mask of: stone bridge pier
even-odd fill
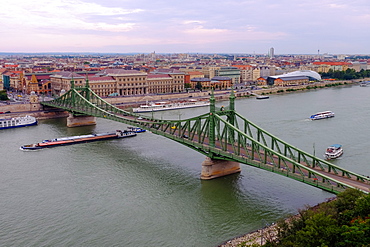
[[[202,164],[201,179],[206,180],[212,179],[232,174],[241,172],[240,164],[238,162],[225,160],[213,159],[206,157],[205,162],[204,160]]]
[[[76,116],[71,113],[69,113],[69,115],[67,118],[67,127],[76,127],[83,126],[96,125],[96,117],[92,116],[85,115],[81,116]]]

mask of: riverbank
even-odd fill
[[[105,101],[118,107],[125,110],[131,111],[131,109],[149,101],[152,102],[167,100],[172,101],[188,99],[204,99],[210,97],[210,91],[197,92],[176,93],[170,94],[150,95],[128,96],[108,97],[104,98]],[[364,79],[358,79],[360,80],[340,81],[329,81],[317,82],[312,84],[284,87],[268,87],[251,90],[246,88],[234,89],[235,98],[255,97],[257,95],[266,95],[288,93],[299,91],[303,91],[316,90],[322,88],[342,86],[346,85],[357,84]],[[9,113],[1,114],[0,117],[5,118],[29,115],[33,116],[39,119],[59,118],[68,116],[68,111],[53,111],[44,109],[42,105],[38,103],[19,103],[17,104],[6,104],[0,105],[0,112],[11,112]],[[225,101],[229,100],[230,90],[215,90],[214,95],[216,101]]]
[[[277,236],[278,230],[278,224],[273,223],[265,227],[240,236],[236,237],[225,242],[217,247],[230,247],[251,246],[263,246],[267,240],[275,240]],[[305,209],[306,210],[316,210],[321,206],[337,199],[337,197],[333,197],[326,200],[326,201]],[[299,219],[300,215],[301,214],[297,214],[292,216],[285,219],[284,221],[288,223],[295,219]]]

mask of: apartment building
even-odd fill
[[[203,73],[205,78],[212,78],[216,76],[216,70],[218,70],[222,67],[216,66],[204,66],[202,70],[202,74]]]
[[[245,83],[253,81],[253,66],[249,65],[233,65],[233,67],[235,67],[239,69],[240,71],[240,81],[241,83]]]

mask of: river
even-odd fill
[[[307,205],[315,205],[335,195],[288,178],[244,165],[241,173],[209,181],[200,180],[201,164],[205,157],[191,149],[159,136],[146,132],[132,138],[88,143],[27,152],[19,150],[20,145],[38,142],[44,139],[125,129],[127,125],[99,118],[96,126],[67,128],[65,119],[41,120],[38,126],[5,130],[0,130],[1,149],[0,176],[0,246],[162,246],[203,247],[216,246],[231,238],[252,231],[295,213]],[[269,100],[257,100],[253,98],[236,99],[236,110],[251,121],[278,137],[299,148],[322,157],[326,147],[338,142],[344,146],[344,155],[333,163],[350,170],[365,175],[370,175],[368,160],[370,109],[370,87],[349,86],[270,96]],[[166,119],[183,119],[206,112],[209,108],[197,108],[154,113],[156,117]],[[329,109],[336,113],[335,118],[316,121],[307,120],[311,114]],[[225,101],[217,105],[227,105]]]

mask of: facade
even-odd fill
[[[175,69],[158,69],[154,71],[153,70],[152,74],[167,74],[172,77],[173,80],[171,86],[171,90],[166,93],[182,92],[184,91],[184,87],[185,73],[179,70]]]
[[[283,86],[287,86],[298,85],[308,84],[312,81],[320,81],[321,77],[317,72],[308,70],[299,70],[301,71],[296,71],[280,75],[267,77],[266,82],[267,80],[267,85]],[[260,83],[264,83],[262,81],[262,79]]]
[[[257,85],[260,86],[267,86],[267,78],[265,77],[259,77],[256,81]]]
[[[309,82],[309,78],[305,76],[292,76],[288,77],[280,77],[274,80],[273,83],[274,86],[283,87],[290,86],[294,86],[308,84]]]
[[[111,77],[115,80],[117,84],[116,86],[118,95],[128,95],[147,94],[147,84],[146,80],[147,76],[147,73],[135,70],[113,69],[106,69],[101,72],[97,73],[96,76],[107,76]]]
[[[169,92],[173,91],[172,90],[173,79],[170,75],[166,74],[148,74],[147,79],[148,91],[147,89],[148,94],[159,94]]]
[[[204,68],[203,66],[202,73],[203,73],[205,78],[212,78],[216,76],[216,70],[218,70],[222,67],[216,66],[205,66]]]
[[[228,77],[216,76],[211,79],[211,87],[213,87],[215,89],[228,89],[232,87],[233,83],[232,78]]]
[[[117,91],[117,85],[116,80],[112,78],[114,77],[108,76],[89,76],[88,78],[90,87],[95,93],[101,97],[106,97],[110,95],[111,94],[118,94]]]
[[[252,72],[252,81],[257,81],[257,79],[261,77],[260,70],[260,68],[259,67],[255,67]]]
[[[215,76],[218,77],[227,77],[231,78],[233,84],[239,84],[240,82],[240,71],[238,68],[234,67],[221,67],[221,68],[215,71]]]
[[[330,69],[334,71],[338,70],[339,71],[344,71],[351,67],[352,65],[351,63],[343,62],[313,62],[313,66],[314,64],[317,68],[317,71],[320,72],[328,72]]]
[[[50,76],[51,86],[52,90],[52,94],[55,95],[59,96],[61,94],[62,90],[66,91],[70,90],[71,86],[71,81],[73,80],[75,84],[76,87],[83,86],[85,85],[86,79],[85,77],[73,72],[66,71],[56,72],[55,74]]]
[[[11,89],[10,83],[10,79],[11,73],[7,72],[6,72],[2,74],[2,80],[3,88],[7,90]]]
[[[187,83],[191,84],[190,83],[193,78],[204,78],[204,74],[202,72],[196,71],[189,71],[188,73],[187,71],[184,77],[184,81],[185,85]]]
[[[235,67],[239,69],[240,71],[240,81],[241,83],[245,83],[252,82],[253,80],[253,71],[254,67],[250,65],[233,65],[233,67]]]
[[[202,77],[198,77],[200,78],[192,78],[190,82],[191,88],[192,89],[196,89],[196,86],[199,84],[201,84],[202,88],[207,89],[211,88],[212,87],[211,83],[211,79]]]
[[[51,83],[50,79],[51,73],[26,73],[23,80],[23,84],[25,87],[24,91],[28,94],[32,93],[30,92],[34,92],[37,94],[47,94],[51,93]]]

